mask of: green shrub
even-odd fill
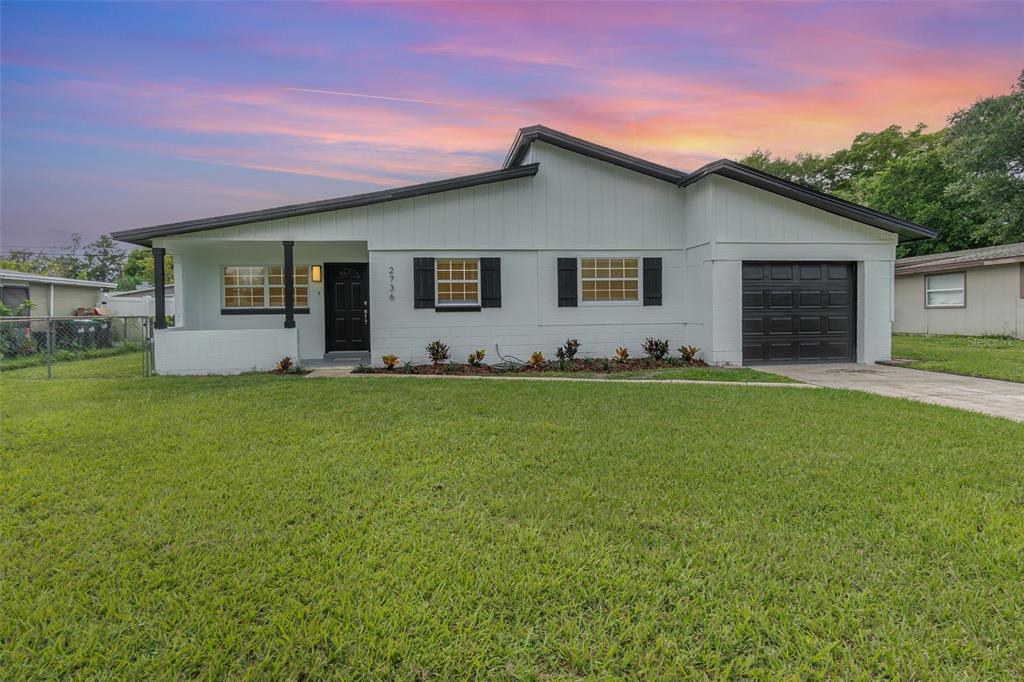
[[[642,348],[645,354],[652,360],[659,361],[664,359],[669,354],[669,341],[657,339],[652,337],[647,337],[643,343]]]
[[[431,361],[435,365],[439,365],[450,358],[450,349],[448,345],[439,340],[435,340],[426,345],[425,349]]]
[[[556,350],[556,356],[560,361],[571,360],[575,357],[580,347],[580,342],[574,338],[566,339],[565,343]]]

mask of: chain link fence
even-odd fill
[[[152,335],[152,320],[144,316],[106,316],[98,317],[0,317],[0,379],[50,379],[149,376],[153,370]]]

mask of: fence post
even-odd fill
[[[46,329],[47,361],[47,378],[52,380],[52,362],[53,340],[52,316],[48,316],[47,319]]]
[[[144,357],[146,365],[145,370],[145,376],[152,376],[155,372],[155,321],[147,316],[142,319],[145,339],[144,344],[145,350]]]

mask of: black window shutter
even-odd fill
[[[480,258],[480,265],[481,287],[481,307],[485,308],[494,307],[501,307],[501,267],[500,258]]]
[[[435,308],[435,281],[434,258],[424,258],[416,257],[414,261],[414,308]]]
[[[643,305],[647,306],[652,305],[662,306],[662,258],[658,257],[654,258],[645,258],[643,260]]]
[[[577,258],[558,258],[558,307],[578,307]]]

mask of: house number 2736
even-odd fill
[[[390,266],[388,271],[389,281],[389,292],[388,299],[391,301],[395,301],[395,283],[394,285],[395,277],[395,268],[392,266]]]

